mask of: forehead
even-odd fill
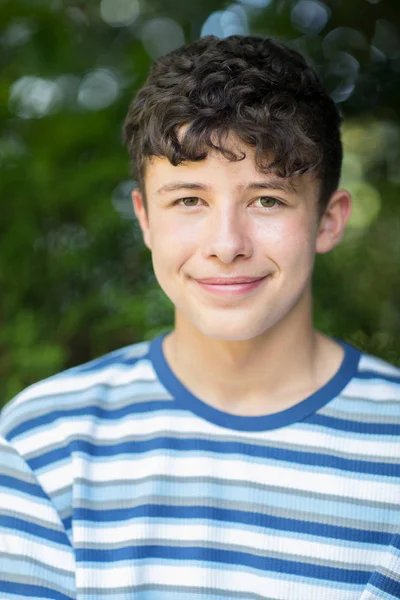
[[[209,151],[203,160],[183,162],[176,166],[172,165],[166,157],[152,157],[148,159],[145,168],[143,180],[146,193],[149,196],[172,192],[180,187],[185,183],[192,185],[199,184],[204,188],[218,193],[230,190],[235,193],[255,186],[256,183],[269,185],[271,188],[287,194],[304,195],[317,197],[319,192],[319,181],[311,174],[306,174],[293,178],[282,178],[271,172],[263,172],[257,167],[253,148],[245,148],[235,148],[235,153],[245,152],[245,156],[242,160],[234,161],[225,157],[218,151]]]

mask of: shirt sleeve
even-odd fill
[[[34,473],[22,456],[4,437],[0,436],[0,600],[16,600],[31,598],[45,598],[55,600],[76,600],[75,567],[75,559],[74,552],[59,514],[49,497],[43,489]]]
[[[393,537],[385,555],[381,565],[373,572],[363,593],[360,600],[400,600],[400,534],[396,533]]]

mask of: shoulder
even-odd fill
[[[393,405],[393,403],[397,404],[400,410],[400,368],[384,360],[373,355],[361,352],[358,363],[357,368],[346,389],[346,395],[364,399],[369,402],[373,401],[381,405],[389,403]]]
[[[31,385],[6,404],[0,414],[0,434],[10,441],[21,436],[30,430],[43,427],[62,421],[69,416],[76,416],[89,409],[114,400],[128,388],[131,395],[140,388],[141,384],[153,382],[157,379],[148,355],[151,342],[144,341],[114,351],[83,364],[69,369]]]
[[[364,353],[361,353],[357,373],[357,378],[360,382],[364,382],[366,386],[375,387],[378,395],[382,389],[391,390],[396,394],[400,394],[400,368],[382,359],[372,355]],[[381,390],[377,387],[381,385]]]
[[[128,429],[131,435],[135,421],[139,432],[140,424],[140,410],[151,410],[160,398],[165,402],[166,393],[158,381],[149,356],[151,342],[141,342],[115,351],[41,381],[27,388],[7,404],[0,414],[0,465],[12,465],[13,476],[17,487],[27,481],[35,483],[34,494],[36,490],[51,501],[62,521],[66,531],[70,533],[72,516],[74,481],[87,472],[88,467],[97,457],[97,449],[123,437]],[[128,427],[126,422],[132,416]],[[10,493],[14,493],[10,484]]]

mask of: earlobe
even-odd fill
[[[339,243],[343,236],[345,228],[351,213],[351,195],[345,190],[339,190],[334,193],[329,201],[326,209],[320,221],[318,234],[316,242],[316,252],[321,254],[329,252]]]
[[[134,189],[132,193],[132,199],[134,211],[139,223],[142,233],[144,242],[147,247],[151,250],[151,238],[150,233],[149,222],[147,212],[145,207],[142,193],[138,189]]]

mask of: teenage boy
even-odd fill
[[[400,466],[400,370],[345,343],[328,338],[313,328],[311,283],[315,253],[327,253],[340,242],[350,211],[350,195],[338,187],[342,155],[339,112],[315,74],[298,53],[269,39],[235,36],[222,40],[209,36],[158,59],[130,108],[123,131],[137,170],[138,185],[132,200],[160,286],[175,305],[174,330],[149,342],[137,343],[50,378],[27,389],[3,409],[0,511],[1,599],[42,598],[92,600],[232,600],[391,600],[400,598]]]

